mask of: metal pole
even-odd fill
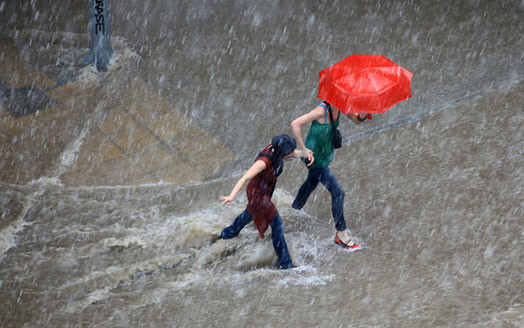
[[[90,14],[88,28],[90,32],[90,50],[83,58],[83,62],[87,64],[94,63],[98,71],[106,71],[111,55],[112,57],[113,51],[110,39],[110,29],[109,0],[89,0],[89,10]]]

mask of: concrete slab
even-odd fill
[[[7,88],[18,88],[32,85],[43,90],[50,103],[41,106],[35,103],[35,112],[16,118],[3,106],[0,112],[0,152],[2,156],[0,163],[0,181],[22,184],[45,175],[58,175],[65,185],[127,185],[159,182],[190,183],[208,178],[229,163],[234,156],[233,152],[185,116],[172,102],[167,100],[140,79],[129,80],[132,68],[124,62],[118,64],[106,74],[84,78],[58,86],[45,72],[32,69],[29,61],[34,62],[34,53],[29,52],[23,57],[12,41],[8,40],[0,46],[0,76]],[[38,42],[45,42],[46,38],[52,37],[53,50],[59,49],[59,42],[51,35],[39,33]],[[27,99],[14,99],[20,103]],[[71,159],[64,162],[63,155]],[[213,161],[208,157],[214,152]]]
[[[204,130],[197,127],[192,127],[181,133],[174,135],[167,143],[176,153],[180,157],[188,160],[194,168],[205,176],[211,176],[220,168],[234,159],[234,155],[232,151],[208,135]]]
[[[191,164],[184,162],[179,162],[169,167],[166,167],[155,172],[152,181],[158,182],[173,183],[178,185],[182,185],[192,181],[193,182],[202,181],[205,177],[195,169]]]
[[[103,122],[99,125],[99,129],[127,153],[133,153],[138,151],[157,142],[158,141],[153,134],[135,121],[128,113],[123,110],[111,110],[106,116]]]
[[[74,131],[74,129],[62,130],[64,121],[58,118],[60,109],[49,109],[34,114],[18,118],[14,118],[9,116],[0,118],[0,126],[3,133],[2,141],[0,144],[0,154],[2,154],[0,162],[0,180],[13,183],[24,183],[38,178],[51,170],[70,139],[68,135]]]
[[[141,165],[145,169],[145,173],[148,174],[153,173],[153,172],[166,167],[171,166],[175,163],[180,162],[184,162],[184,160],[175,156],[169,148],[162,144],[158,143],[146,148],[141,151],[130,156],[130,160],[135,161]]]
[[[124,90],[119,91],[119,100],[98,106],[113,106],[117,103],[117,108],[109,107],[101,117],[93,130],[86,137],[80,149],[75,162],[64,175],[64,183],[74,185],[85,183],[89,185],[108,183],[124,184],[168,182],[189,183],[210,177],[234,158],[233,152],[213,138],[202,129],[185,118],[182,113],[170,103],[155,93],[140,81],[134,81],[124,86]],[[121,173],[123,166],[127,171],[126,160],[133,169],[126,175]],[[96,93],[93,89],[86,93],[86,97],[94,97]],[[180,138],[191,141],[182,147]],[[74,174],[85,176],[75,182]],[[210,153],[216,153],[213,161],[208,158]],[[79,103],[89,103],[86,99]],[[94,177],[98,173],[101,177]]]
[[[80,170],[75,171],[71,170],[63,174],[60,178],[63,184],[70,186],[75,186],[118,185],[132,185],[137,177],[142,177],[144,174],[144,168],[139,162],[130,160],[127,156],[121,157],[101,162],[90,162],[91,165],[84,167]]]
[[[138,122],[149,129],[154,134],[164,141],[166,141],[176,133],[179,133],[189,127],[190,122],[177,107],[145,86],[143,82],[134,80],[126,90],[121,94],[122,106]]]
[[[93,163],[107,162],[124,156],[125,154],[122,149],[110,141],[111,140],[96,127],[86,138],[83,146],[79,151],[75,161],[71,168],[68,170],[71,172],[76,172],[79,174],[83,173],[78,171],[84,170],[93,165]]]
[[[39,88],[43,89],[51,87],[56,84],[45,72],[35,70],[29,67],[24,61],[20,59],[21,55],[18,50],[8,43],[4,43],[5,38],[2,38],[2,43],[0,43],[0,77],[9,84],[12,88],[18,88],[31,85],[35,85]]]

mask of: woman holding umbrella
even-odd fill
[[[340,115],[340,111],[332,106],[328,102],[323,102],[310,112],[295,119],[291,124],[292,130],[298,144],[298,148],[307,156],[307,163],[309,170],[307,178],[300,188],[298,193],[292,205],[293,208],[298,209],[302,208],[310,195],[318,185],[320,181],[331,194],[332,200],[332,212],[336,228],[335,243],[345,248],[353,249],[359,246],[350,237],[347,229],[343,211],[345,192],[328,166],[334,157],[334,148],[332,142],[332,129],[331,118],[334,118],[334,125],[338,128]],[[369,118],[367,114],[360,114],[351,113],[346,114],[354,123],[359,124]],[[301,126],[312,123],[304,144],[301,133]]]
[[[343,247],[352,249],[358,247],[349,235],[343,213],[344,191],[329,168],[334,155],[333,136],[333,131],[339,124],[340,111],[346,114],[351,120],[357,124],[371,118],[371,115],[362,113],[384,113],[394,105],[410,97],[410,83],[413,74],[382,55],[352,55],[320,72],[318,98],[326,100],[310,112],[295,119],[291,124],[292,129],[300,150],[306,153],[309,161],[309,170],[307,178],[300,188],[292,206],[297,209],[301,209],[314,189],[321,183],[328,189],[332,197],[332,211],[336,226],[335,243]],[[304,144],[301,134],[301,126],[311,123],[310,129]]]

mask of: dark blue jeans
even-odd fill
[[[280,265],[280,269],[284,269],[293,268],[294,266],[291,260],[287,246],[284,237],[284,231],[283,222],[278,212],[270,224],[272,231],[272,238],[273,246],[278,257]],[[221,239],[230,239],[236,237],[243,227],[253,220],[252,215],[246,210],[239,215],[230,226],[224,229],[221,234]]]
[[[310,167],[307,178],[300,188],[296,197],[292,205],[293,208],[300,209],[304,206],[308,198],[318,185],[320,181],[330,193],[332,198],[332,212],[335,223],[336,230],[341,231],[346,230],[346,224],[343,212],[344,201],[345,193],[332,172],[328,167]]]

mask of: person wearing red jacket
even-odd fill
[[[273,137],[271,144],[264,148],[257,157],[254,163],[238,181],[228,196],[220,196],[223,205],[229,205],[247,181],[249,181],[246,191],[248,202],[246,209],[235,219],[233,223],[222,231],[220,238],[225,239],[230,239],[236,237],[241,230],[250,222],[253,220],[259,232],[260,237],[264,239],[264,234],[268,227],[271,226],[273,246],[278,257],[280,265],[280,269],[288,269],[294,267],[284,237],[284,231],[283,222],[278,212],[271,199],[278,177],[282,172],[284,160],[292,158],[302,157],[302,153],[296,149],[296,140],[286,134]]]

